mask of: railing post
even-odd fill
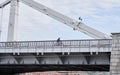
[[[55,42],[54,44],[54,42],[56,41],[52,42],[52,51],[54,51]]]
[[[79,53],[81,50],[81,41],[79,41]]]
[[[111,46],[111,40],[109,40],[109,46],[110,44],[109,48],[109,52],[110,51],[112,47],[111,48],[112,44]]]
[[[88,48],[89,46],[89,50],[91,53],[90,43],[90,39],[89,41],[89,45]]]
[[[71,40],[70,42],[70,47],[68,48],[70,48],[68,54],[69,56],[70,53],[69,52],[71,52]]]
[[[98,49],[96,53],[97,56],[100,49],[100,40],[96,41],[98,42],[98,47],[97,45]]]
[[[91,50],[91,46],[90,48],[91,44],[90,39],[89,41],[89,50],[91,55],[93,55],[93,52]]]
[[[45,48],[46,46],[45,47],[45,42],[43,42],[43,52],[42,50],[41,55],[44,55]]]

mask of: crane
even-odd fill
[[[18,9],[18,2],[21,2],[29,6],[38,11],[43,13],[44,14],[45,14],[50,17],[51,17],[56,20],[58,20],[58,21],[63,23],[73,28],[74,29],[79,31],[93,38],[98,39],[111,39],[111,37],[95,29],[88,26],[81,22],[75,21],[77,20],[71,19],[71,18],[60,13],[54,10],[39,3],[33,0],[6,0],[6,1],[1,4],[0,3],[0,8],[2,8],[8,4],[11,3],[10,16],[10,18],[8,30],[8,41],[12,41],[15,40],[16,32],[17,23]]]

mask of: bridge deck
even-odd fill
[[[107,39],[106,41],[106,39],[98,40],[99,39],[95,40],[94,39],[92,40],[63,40],[59,42],[54,41],[56,40],[50,41],[22,41],[6,42],[0,42],[0,53],[25,53],[29,52],[30,53],[49,53],[53,52],[51,53],[66,52],[111,52],[112,42],[111,44],[111,39]]]
[[[56,40],[50,41],[23,41],[5,42],[0,42],[0,71],[1,75],[3,73],[11,74],[28,72],[41,71],[109,71],[110,59],[112,43],[112,40],[108,39],[109,40],[104,40],[105,39],[101,40],[63,40],[59,42],[54,41]]]

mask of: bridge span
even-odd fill
[[[63,40],[59,42],[54,41],[56,40],[40,41],[23,41],[5,42],[0,42],[0,73],[7,74],[12,74],[28,72],[41,71],[109,71],[110,69],[110,58],[112,47],[112,40],[110,39],[94,39],[90,40]]]

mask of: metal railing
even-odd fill
[[[56,48],[60,47],[65,48],[111,48],[112,46],[112,40],[110,39],[94,39],[96,40],[93,39],[91,40],[61,40],[60,42],[54,41],[56,40],[48,41],[21,41],[7,42],[0,42],[0,49],[9,48],[7,49],[16,48]]]

